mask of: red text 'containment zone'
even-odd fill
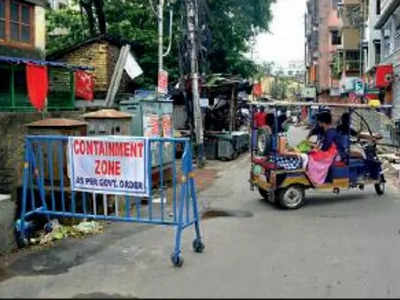
[[[110,142],[102,141],[80,140],[74,140],[74,155],[93,155],[97,156],[120,157],[125,157],[142,158],[143,154],[144,142]]]

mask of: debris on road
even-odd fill
[[[102,233],[104,228],[100,223],[93,221],[84,221],[75,226],[62,225],[56,220],[51,220],[49,227],[51,227],[51,230],[43,230],[39,232],[38,237],[29,239],[32,244],[46,245],[51,243],[56,240],[61,240],[70,237],[77,238],[85,236],[85,235]]]

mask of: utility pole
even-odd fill
[[[164,0],[159,0],[158,8],[157,12],[158,24],[158,47],[158,73],[159,75],[162,70],[163,72],[163,23],[164,19],[163,16]],[[158,97],[159,96],[159,92],[157,92]]]
[[[188,33],[190,44],[190,58],[192,86],[192,94],[195,131],[197,150],[197,163],[198,167],[203,167],[204,163],[203,157],[204,153],[204,138],[203,127],[200,104],[199,89],[199,85],[198,64],[198,60],[196,42],[196,25],[198,18],[198,11],[197,0],[185,0],[186,9],[187,15],[187,19]]]
[[[172,5],[177,0],[167,0],[167,3],[170,8],[170,12],[169,41],[169,45],[167,50],[164,54],[164,42],[163,44],[164,38],[164,12],[165,0],[159,0],[156,10],[153,5],[153,0],[149,0],[149,3],[152,10],[157,19],[158,23],[158,75],[159,77],[164,67],[164,57],[170,53],[172,44],[172,34],[173,16],[173,12]],[[162,94],[157,90],[157,99],[160,100]]]

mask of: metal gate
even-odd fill
[[[150,194],[145,197],[138,197],[116,194],[103,194],[98,203],[98,194],[89,192],[76,191],[71,188],[67,151],[69,136],[27,136],[23,180],[21,215],[17,223],[17,232],[19,241],[25,244],[29,242],[28,238],[30,221],[36,216],[41,215],[46,217],[49,222],[51,217],[72,218],[85,218],[89,219],[150,224],[172,226],[176,228],[175,245],[171,258],[172,262],[175,266],[180,266],[184,263],[181,254],[181,239],[183,230],[189,227],[195,227],[195,238],[192,245],[195,252],[202,252],[204,248],[200,232],[200,220],[198,208],[192,161],[192,149],[189,138],[151,138],[147,139],[149,147],[147,148],[148,158],[146,170],[150,187]],[[163,162],[163,150],[172,143],[173,146],[173,159],[171,164],[167,165]],[[156,170],[152,166],[150,150],[153,146],[158,148],[158,166]],[[184,150],[182,160],[177,161],[175,153],[179,144]],[[167,176],[169,176],[171,187],[167,188]],[[157,188],[152,188],[155,184],[155,173],[157,176]],[[147,206],[141,203],[146,200]]]

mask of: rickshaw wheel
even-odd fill
[[[283,208],[290,209],[297,209],[301,208],[304,204],[305,196],[305,191],[303,187],[299,185],[294,185],[287,188],[283,189],[279,191],[278,196],[279,203]]]
[[[261,188],[258,188],[260,195],[266,200],[270,199],[269,198],[269,193]]]
[[[378,196],[381,196],[385,194],[385,183],[384,178],[381,178],[381,181],[379,183],[375,184],[375,189]]]

